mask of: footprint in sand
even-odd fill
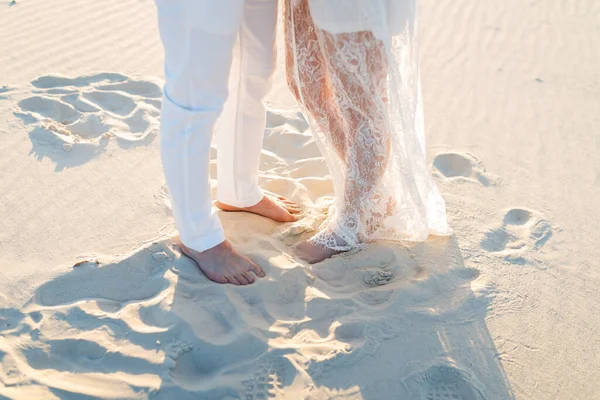
[[[171,345],[167,351],[168,360],[167,365],[171,371],[171,377],[176,383],[189,390],[202,390],[208,381],[221,374],[234,373],[238,370],[245,371],[255,365],[254,361],[267,351],[267,346],[263,341],[248,333],[242,333],[227,343],[217,344],[194,337],[194,342],[178,343]]]
[[[117,307],[124,303],[135,301],[140,301],[152,298],[167,287],[170,283],[163,277],[168,268],[167,261],[174,258],[174,254],[168,247],[161,244],[156,244],[147,248],[142,249],[124,260],[103,264],[96,260],[77,263],[71,272],[60,276],[42,285],[36,292],[35,298],[37,304],[44,306],[51,306],[64,305],[86,300],[101,300],[113,304]]]
[[[363,281],[367,286],[374,287],[386,285],[391,281],[394,276],[392,272],[381,270],[370,270],[372,269],[363,271],[362,276]]]
[[[9,387],[19,385],[23,383],[26,383],[29,378],[24,372],[19,369],[19,364],[13,355],[0,350],[0,381],[5,387]]]
[[[279,275],[278,271],[274,271],[270,278],[278,281],[278,285],[274,286],[273,290],[265,291],[263,298],[266,309],[271,316],[277,319],[292,321],[299,320],[305,317],[305,302],[306,288],[310,283],[310,279],[305,270],[299,267],[295,267],[288,270],[283,274]]]
[[[294,368],[290,362],[285,357],[279,357],[267,356],[253,367],[253,371],[252,376],[242,382],[244,387],[245,397],[241,397],[246,400],[264,399],[276,397],[283,398],[285,394],[283,390],[292,383],[295,372]]]
[[[481,161],[471,154],[467,153],[443,153],[437,155],[433,161],[433,165],[438,173],[447,179],[459,180],[477,182],[487,187],[493,185],[496,180],[487,173],[485,168]]]
[[[151,362],[135,354],[127,354],[117,347],[112,350],[93,340],[68,338],[66,339],[49,340],[42,343],[37,341],[23,350],[23,355],[29,366],[35,370],[56,372],[63,371],[71,374],[75,371],[80,374],[85,372],[94,373],[110,374],[122,371],[125,365],[129,373],[137,375],[146,374],[156,374],[162,364]]]
[[[313,379],[318,379],[325,375],[330,375],[354,365],[359,364],[366,358],[376,355],[380,348],[382,343],[395,337],[398,335],[398,331],[390,328],[385,322],[383,323],[373,321],[368,325],[357,323],[348,323],[339,325],[335,330],[335,334],[336,342],[331,342],[331,346],[326,354],[322,354],[318,359],[312,358],[308,364],[308,371]],[[305,346],[309,346],[310,342],[306,341]]]
[[[173,342],[168,344],[167,348],[165,350],[165,365],[171,370],[175,369],[178,365],[179,358],[193,350],[193,343],[189,342]]]
[[[553,228],[549,221],[544,219],[535,211],[523,208],[515,208],[508,211],[505,215],[502,223],[498,226],[486,232],[481,244],[482,248],[491,253],[503,256],[508,260],[512,262],[524,261],[521,257],[523,253],[529,250],[542,248],[552,236],[553,232]]]
[[[75,78],[51,75],[39,77],[32,82],[34,95],[24,99],[18,103],[19,110],[14,114],[35,127],[30,134],[36,152],[43,158],[44,154],[53,157],[48,151],[41,147],[51,145],[56,149],[81,154],[86,162],[105,148],[110,138],[115,136],[120,146],[127,146],[150,143],[158,132],[158,120],[161,101],[161,90],[159,85],[151,80],[133,79],[120,74],[103,73]]]
[[[403,384],[409,391],[411,399],[430,400],[482,400],[486,399],[475,377],[467,371],[464,371],[452,365],[440,364],[433,365],[427,369],[413,374],[403,380]]]

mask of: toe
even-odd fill
[[[298,220],[297,216],[292,214],[288,212],[286,212],[282,217],[280,220],[280,222],[294,222]]]
[[[300,208],[296,207],[286,207],[286,209],[289,213],[293,214],[297,214],[301,212]]]
[[[244,278],[246,279],[249,284],[253,284],[255,282],[255,278],[251,272],[247,271],[243,273]]]
[[[262,268],[258,265],[253,263],[252,264],[250,268],[250,271],[254,272],[255,275],[261,278],[264,278],[266,275]]]
[[[248,285],[251,283],[246,276],[244,272],[241,273],[236,276],[236,277],[241,284],[242,285]]]
[[[242,285],[242,284],[236,276],[229,276],[226,278],[229,283],[235,285],[239,286]]]
[[[226,284],[230,282],[228,280],[226,277],[220,276],[208,276],[207,274],[207,276],[211,281],[222,284]]]

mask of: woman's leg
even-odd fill
[[[343,231],[357,236],[345,238],[351,243],[359,243],[367,240],[378,228],[383,218],[391,213],[392,201],[376,189],[386,169],[390,148],[390,133],[388,117],[386,80],[388,71],[387,57],[385,45],[370,32],[361,32],[341,34],[331,34],[323,30],[319,30],[328,70],[328,74],[336,101],[340,106],[341,115],[347,127],[345,132],[346,154],[346,172],[345,177],[343,209],[339,210]]]
[[[344,197],[339,203],[334,226],[318,234],[308,242],[302,243],[297,249],[301,257],[310,262],[318,262],[355,246],[369,237],[379,226],[378,221],[389,212],[390,202],[373,207],[378,202],[385,203],[384,198],[376,193],[376,187],[384,172],[389,154],[389,131],[386,126],[386,89],[387,65],[384,45],[369,32],[334,35],[319,29],[314,25],[307,0],[301,0],[299,5],[293,6],[286,0],[285,4],[286,62],[288,83],[292,92],[327,141],[324,145],[333,147],[339,158],[344,169],[344,182],[336,184],[336,197]],[[375,208],[384,212],[372,212]]]
[[[336,141],[344,143],[344,176],[343,193],[336,193],[336,197],[344,197],[337,200],[338,208],[332,224],[309,241],[300,245],[301,257],[310,262],[319,262],[341,251],[350,249],[368,240],[379,228],[384,218],[391,215],[394,205],[392,198],[377,188],[385,172],[390,150],[390,132],[387,119],[387,99],[386,95],[387,61],[384,44],[369,32],[362,32],[334,35],[322,30],[316,30],[327,69],[327,77],[335,102],[338,106],[336,115],[346,128]]]
[[[324,57],[322,53],[316,27],[314,25],[310,12],[308,0],[302,0],[296,5],[292,5],[292,0],[284,0],[284,6],[286,65],[286,76],[288,85],[292,93],[298,102],[309,115],[308,116],[321,132],[313,133],[325,135],[330,145],[334,147],[341,160],[345,160],[345,142],[343,121],[338,117],[340,114],[330,82]]]
[[[301,0],[299,4],[292,6],[292,0],[284,0],[285,39],[286,45],[286,74],[288,86],[298,102],[307,114],[313,128],[313,133],[321,140],[325,141],[324,145],[333,147],[338,158],[337,162],[328,164],[344,164],[346,157],[346,145],[343,122],[339,117],[338,107],[336,103],[317,32],[310,14],[308,0]],[[299,257],[312,263],[321,261],[340,252],[313,243],[309,241],[300,243],[295,249]]]

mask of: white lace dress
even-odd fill
[[[307,117],[313,133],[326,160],[334,181],[335,203],[319,233],[310,240],[314,244],[335,250],[345,251],[375,240],[410,241],[424,241],[430,234],[445,235],[452,234],[446,218],[445,204],[431,175],[426,159],[421,92],[419,81],[416,0],[284,0],[284,13],[286,44],[286,64],[288,84]]]

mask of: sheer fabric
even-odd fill
[[[415,0],[284,0],[284,12],[286,51],[286,69],[288,84],[308,119],[313,133],[326,160],[334,181],[335,202],[318,234],[310,240],[313,244],[340,251],[345,251],[375,240],[423,241],[431,234],[446,235],[452,233],[446,221],[445,204],[431,175],[426,161],[424,128],[419,74]]]

